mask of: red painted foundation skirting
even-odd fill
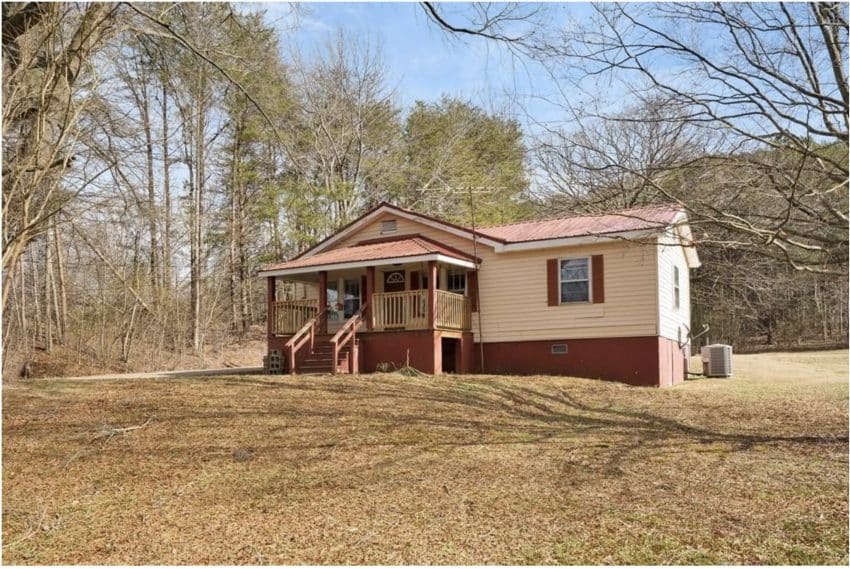
[[[443,365],[441,338],[453,338],[458,342],[455,352],[454,370],[458,373],[470,373],[474,370],[473,338],[471,333],[455,334],[442,332],[438,330],[419,330],[417,331],[406,331],[359,333],[357,337],[360,343],[360,357],[361,371],[365,373],[375,372],[380,364],[389,364],[390,368],[402,368],[408,361],[410,366],[425,373],[438,374],[453,366]]]
[[[361,373],[376,372],[380,364],[388,364],[389,369],[397,369],[407,365],[429,374],[440,374],[445,369],[454,368],[456,373],[470,373],[474,372],[475,358],[473,351],[473,335],[469,333],[453,333],[436,330],[416,330],[410,331],[362,332],[356,335],[359,346],[359,360]],[[442,338],[450,338],[456,341],[454,366],[443,366],[442,349]],[[268,337],[268,349],[282,350],[289,337]],[[297,363],[301,362],[307,355],[307,349],[303,348],[298,354]],[[327,341],[328,336],[321,336],[316,341]]]
[[[648,386],[668,386],[683,381],[684,376],[682,352],[675,341],[653,336],[648,337],[585,339],[484,343],[484,373],[527,375],[560,375],[617,381],[633,385]],[[552,354],[552,344],[567,344],[567,354]],[[476,369],[481,370],[480,347],[475,345]]]
[[[650,386],[668,386],[680,383],[685,379],[687,348],[681,349],[676,341],[654,336],[627,338],[581,339],[484,343],[484,373],[526,375],[563,375],[617,381],[633,385]],[[452,334],[434,330],[375,332],[357,333],[361,374],[375,372],[381,364],[388,364],[390,369],[403,367],[406,363],[425,373],[438,374],[453,367],[456,373],[470,373],[481,370],[481,349],[479,344],[473,344],[472,333]],[[443,365],[442,337],[456,340],[454,365]],[[269,349],[282,349],[288,337],[271,337],[269,341]],[[566,354],[552,354],[552,344],[566,344]]]
[[[408,361],[410,366],[428,374],[439,373],[441,369],[439,334],[433,330],[378,332],[357,334],[360,345],[360,355],[361,371],[367,373],[376,371],[380,364],[388,364],[391,368],[402,368]]]

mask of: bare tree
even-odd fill
[[[595,4],[594,17],[581,26],[527,36],[512,36],[515,20],[467,13],[473,24],[458,25],[435,15],[435,7],[425,4],[425,11],[445,30],[511,45],[514,50],[544,66],[558,85],[559,99],[553,99],[564,111],[564,123],[594,119],[627,128],[636,121],[664,129],[699,129],[713,141],[703,159],[703,172],[714,169],[715,199],[695,199],[670,192],[653,174],[634,167],[644,149],[634,149],[639,155],[626,158],[587,135],[585,163],[598,162],[586,171],[613,165],[666,201],[677,201],[689,210],[693,220],[714,224],[732,232],[741,245],[781,258],[799,271],[845,273],[848,253],[847,181],[848,175],[847,6],[827,2],[806,4]],[[660,98],[679,112],[677,117],[632,117],[613,110],[606,92],[645,108]],[[582,138],[574,128],[572,133],[549,131],[544,139],[545,162],[562,155],[575,154],[568,146]],[[759,193],[758,210],[743,210],[735,196]],[[681,168],[694,159],[688,154],[685,163],[668,162],[667,167]]]
[[[338,227],[348,222],[369,200],[368,193],[379,189],[382,176],[389,174],[391,161],[386,158],[394,152],[400,129],[398,118],[399,110],[393,101],[394,93],[387,85],[386,71],[379,49],[367,43],[359,42],[340,34],[315,61],[308,63],[296,54],[293,67],[301,99],[300,104],[301,128],[304,133],[299,145],[301,163],[309,189],[322,198],[312,201],[310,208],[320,208],[330,221],[330,227]]]
[[[91,100],[77,96],[82,84],[88,89],[93,89],[90,58],[114,32],[117,7],[113,4],[94,3],[79,7],[62,4],[34,3],[3,3],[3,109],[4,139],[3,196],[3,258],[4,280],[2,297],[5,308],[21,255],[33,239],[47,231],[52,218],[71,197],[85,186],[68,189],[62,186],[63,175],[75,160],[76,127]]]

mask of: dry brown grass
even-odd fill
[[[401,563],[610,563],[847,563],[848,540],[847,351],[737,357],[738,379],[695,381],[667,390],[633,388],[605,382],[553,377],[407,377],[391,374],[357,377],[223,377],[204,379],[88,382],[42,381],[6,384],[3,395],[3,562],[16,564]],[[147,427],[108,437],[104,428],[140,425],[153,416]]]

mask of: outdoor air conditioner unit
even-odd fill
[[[732,377],[732,347],[728,345],[718,344],[713,344],[702,347],[701,352],[701,356],[703,367],[703,374],[708,377]]]

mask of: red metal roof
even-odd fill
[[[474,257],[430,239],[422,236],[398,236],[398,238],[375,243],[368,243],[321,252],[308,257],[300,257],[287,262],[266,265],[260,270],[265,271],[281,270],[364,261],[410,257],[432,254],[439,254],[461,260],[474,262]]]
[[[677,215],[682,211],[674,206],[648,206],[607,213],[566,217],[554,219],[522,222],[511,224],[478,228],[478,233],[490,237],[512,243],[615,233],[653,229],[661,229],[673,223]]]

